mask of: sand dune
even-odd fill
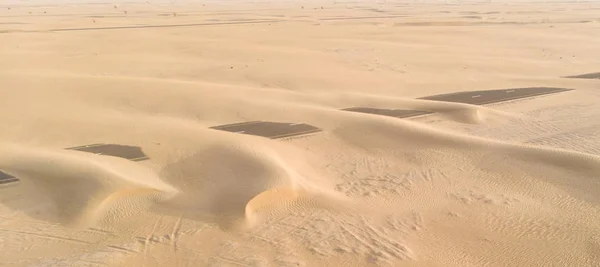
[[[293,156],[287,155],[286,160],[276,152],[265,146],[257,147],[221,145],[209,148],[192,156],[166,166],[161,172],[161,176],[167,182],[181,187],[180,197],[173,200],[166,209],[179,211],[183,207],[188,215],[195,214],[207,215],[220,218],[226,225],[236,221],[242,221],[246,219],[255,220],[255,213],[259,210],[278,203],[297,200],[299,198],[321,195],[335,195],[317,174],[311,172],[309,167],[298,159],[294,160]]]
[[[594,2],[531,1],[525,2],[357,1],[130,1],[117,4],[94,1],[35,1],[0,4],[0,170],[18,178],[0,185],[0,266],[596,266],[600,264],[600,134],[599,81],[594,78],[600,63],[599,5]],[[426,100],[427,96],[460,92],[532,87],[568,88],[574,90],[482,105]],[[278,122],[288,126],[306,124],[319,129],[309,134],[270,139],[242,131],[225,131],[218,126],[252,121]],[[145,155],[143,162],[64,148],[100,143],[139,147]],[[416,110],[424,113],[404,118],[357,112],[356,107],[368,110]]]
[[[124,203],[121,205],[114,205],[124,198],[153,195],[150,200],[158,200],[162,198],[167,198],[177,193],[175,189],[161,181],[156,175],[140,166],[124,164],[120,161],[104,157],[95,158],[85,155],[70,155],[64,152],[58,152],[17,146],[8,144],[3,144],[2,168],[9,170],[24,182],[12,191],[6,193],[23,195],[28,197],[19,200],[6,202],[7,206],[18,211],[22,211],[31,216],[44,220],[71,225],[91,226],[99,221],[109,219],[102,217],[111,216],[128,216],[142,205],[138,204]],[[105,215],[112,212],[114,215]]]

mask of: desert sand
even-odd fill
[[[38,0],[0,2],[0,170],[18,178],[20,182],[0,185],[0,266],[518,266],[600,266],[600,80],[563,78],[572,75],[600,72],[600,3],[591,1],[274,1],[115,1]],[[441,93],[536,86],[561,87],[572,91],[482,106],[415,99]],[[274,140],[258,136],[214,130],[209,127],[248,121],[268,121],[310,124],[323,130],[306,136]],[[139,146],[150,159],[136,162],[121,158],[63,149],[97,143]],[[436,114],[404,119],[340,110],[351,107],[428,110]]]

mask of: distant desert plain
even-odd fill
[[[405,0],[370,1],[248,0],[220,1],[122,1],[32,0],[0,2],[0,266],[305,266],[558,266],[600,266],[600,11],[599,1],[427,1]]]

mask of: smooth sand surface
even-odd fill
[[[0,169],[19,178],[21,182],[0,186],[0,266],[519,266],[600,266],[600,80],[560,78],[600,71],[600,2],[486,1],[136,1],[119,4],[96,1],[40,1],[0,2]],[[482,106],[414,99],[424,96],[461,91],[544,86],[576,89],[568,92]],[[209,127],[246,121],[267,121],[310,124],[324,130],[306,137],[278,140],[216,130]],[[150,159],[138,162],[63,148],[99,143],[139,146]],[[437,114],[405,119],[340,110],[352,107],[426,110]]]

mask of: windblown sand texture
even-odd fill
[[[116,1],[37,0],[0,2],[0,170],[19,180],[0,185],[0,266],[515,266],[600,266],[600,80],[564,78],[600,71],[600,3],[596,1],[306,1]],[[559,87],[572,91],[481,106],[417,99],[428,96],[455,92],[527,87]],[[273,139],[210,128],[216,126],[251,121],[308,124],[323,130],[304,137]],[[138,161],[63,148],[102,143],[139,147],[149,159]],[[342,110],[354,107],[437,112],[412,118],[400,118]]]

